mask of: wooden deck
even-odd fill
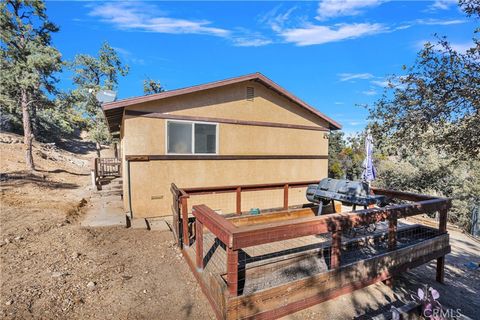
[[[204,205],[194,206],[193,218],[189,219],[188,226],[180,223],[177,230],[179,235],[184,235],[182,253],[219,319],[274,319],[367,286],[379,281],[387,280],[397,273],[413,268],[437,258],[437,281],[443,281],[444,256],[450,252],[449,239],[446,229],[446,213],[450,205],[449,200],[393,191],[394,196],[404,200],[417,202],[394,205],[384,208],[373,208],[345,213],[338,213],[314,216],[315,208],[283,209],[258,215],[243,215],[222,216]],[[403,219],[417,214],[440,211],[439,227],[435,228],[410,223]],[[363,227],[376,224],[376,230],[367,230]],[[177,208],[183,208],[180,199]]]

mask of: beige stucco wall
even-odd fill
[[[130,167],[132,192],[132,209],[134,217],[142,217],[170,215],[172,202],[169,189],[171,181],[180,186],[198,187],[205,186],[245,184],[270,183],[292,181],[318,180],[327,175],[327,160],[194,160],[190,161],[180,160],[169,161],[132,162]],[[242,210],[248,210],[254,208],[281,207],[283,203],[283,191],[271,191],[269,192],[244,192],[242,199]],[[203,197],[207,205],[217,210],[221,210],[225,213],[234,212],[235,204],[235,196],[231,194],[218,195]],[[198,196],[191,200],[189,205],[201,203]],[[289,200],[291,204],[299,204],[298,198]],[[300,201],[305,202],[303,194]]]
[[[172,182],[181,187],[192,187],[282,182],[289,181],[319,180],[327,175],[327,159],[269,159],[267,160],[157,160],[145,162],[131,162],[130,169],[132,199],[131,204],[134,217],[146,217],[170,215],[172,200],[169,189]],[[291,124],[327,127],[327,123],[260,84],[249,82],[139,105],[128,107],[128,109],[150,111],[182,115],[253,121],[273,122]],[[219,123],[219,147],[218,151],[220,155],[328,155],[328,139],[323,131]],[[166,119],[125,116],[122,126],[122,139],[123,155],[165,155],[165,129]],[[262,193],[246,192],[242,197],[242,209],[277,207],[282,205],[283,193],[279,191],[263,192]],[[213,196],[192,198],[189,205],[204,202],[214,208],[226,212],[233,212],[235,200],[233,195],[217,195]],[[298,204],[304,202],[304,189],[290,190],[290,204]],[[124,173],[124,194],[125,208],[129,210],[128,183],[126,166]],[[246,86],[255,86],[255,100],[250,102],[245,99]]]
[[[219,147],[218,151],[220,155],[327,155],[328,145],[328,140],[325,132],[319,131],[259,126],[243,125],[219,123],[219,135],[218,139]],[[164,155],[166,151],[165,146],[166,122],[170,120],[156,118],[138,117],[127,116],[125,122],[125,153],[131,155]]]
[[[327,122],[273,91],[256,82],[245,82],[218,88],[150,102],[128,107],[128,109],[133,110],[153,111],[171,114],[205,117],[211,117],[250,121],[260,121],[293,124],[300,125],[323,126],[328,128]],[[255,97],[253,101],[246,101],[246,86],[255,88]]]

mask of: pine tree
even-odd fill
[[[157,81],[150,78],[148,78],[143,81],[143,90],[145,95],[160,93],[165,91],[163,87],[160,82],[161,81]]]
[[[128,66],[123,65],[116,51],[105,41],[98,52],[98,58],[87,54],[81,54],[77,55],[71,65],[75,74],[73,80],[76,87],[71,93],[74,100],[82,110],[86,118],[90,138],[96,143],[97,152],[97,156],[100,157],[101,144],[109,142],[109,133],[102,112],[100,103],[95,99],[95,94],[102,90],[115,90],[118,84],[118,75],[125,76],[128,74]]]
[[[48,100],[47,94],[54,92],[57,80],[54,76],[62,67],[61,55],[51,44],[51,34],[59,31],[58,27],[48,20],[44,2],[39,0],[26,1],[16,0],[8,0],[0,2],[0,53],[1,57],[0,98],[2,109],[14,111],[22,114],[26,164],[27,170],[34,171],[35,167],[32,152],[32,145],[34,138],[34,134],[32,130],[32,121],[35,121],[35,111]]]

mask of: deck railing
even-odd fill
[[[414,201],[412,202],[392,205],[382,208],[372,208],[343,213],[337,213],[319,216],[313,216],[281,221],[271,222],[267,224],[236,226],[225,216],[217,213],[206,205],[193,205],[194,227],[189,228],[188,223],[187,200],[190,194],[196,193],[221,192],[237,192],[237,190],[261,190],[265,188],[280,188],[281,184],[199,188],[179,189],[172,183],[172,189],[177,195],[175,202],[181,205],[176,207],[181,213],[183,246],[187,247],[194,243],[196,247],[196,268],[202,271],[204,262],[203,251],[203,229],[207,229],[226,246],[226,280],[229,294],[235,297],[239,292],[239,274],[245,271],[239,270],[239,252],[244,248],[312,235],[331,234],[330,265],[331,269],[339,268],[342,260],[342,233],[356,227],[384,221],[388,221],[388,251],[396,250],[397,238],[397,220],[421,214],[439,212],[439,234],[445,233],[447,225],[447,212],[451,205],[450,199],[427,196],[410,193],[373,188],[374,193],[403,201]],[[443,282],[444,274],[444,255],[437,257],[437,281]],[[283,184],[285,188],[292,186],[305,186],[312,182],[300,182]]]
[[[91,175],[92,173],[92,184],[98,188],[101,186],[102,179],[113,177],[121,177],[121,158],[94,158],[92,162]]]
[[[229,186],[198,187],[196,188],[179,188],[173,182],[171,185],[171,191],[173,198],[173,203],[172,207],[173,219],[175,227],[174,233],[175,232],[180,245],[182,245],[182,240],[184,245],[188,245],[191,233],[189,232],[188,217],[189,214],[188,209],[188,201],[191,196],[211,194],[230,193],[235,193],[235,214],[242,214],[242,193],[247,192],[274,190],[283,190],[283,202],[279,203],[278,207],[288,209],[290,205],[289,196],[289,190],[296,188],[304,188],[311,184],[319,183],[315,180],[313,181],[305,181],[287,182],[263,184],[256,184]]]

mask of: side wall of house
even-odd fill
[[[130,182],[128,176],[128,167],[124,166],[124,194],[125,208],[129,208],[128,182],[130,183],[132,213],[135,218],[171,215],[172,198],[169,190],[172,181],[180,187],[192,187],[282,182],[289,181],[319,180],[327,176],[328,137],[326,131],[261,126],[238,124],[219,123],[218,152],[219,156],[230,155],[254,155],[268,156],[268,159],[243,160],[166,160],[134,161],[130,162]],[[247,121],[258,121],[318,127],[329,127],[327,123],[257,82],[247,82],[130,107],[129,110],[156,112],[170,115],[207,117]],[[122,139],[123,155],[166,155],[165,136],[167,119],[125,115],[122,127]],[[283,190],[259,193],[246,191],[242,196],[242,210],[257,208],[280,207],[283,203]],[[235,211],[235,198],[233,194],[218,194],[220,195],[192,197],[189,204],[204,203],[225,213]],[[305,202],[304,189],[295,189],[290,192],[290,204],[298,204]],[[246,86],[255,87],[255,97],[252,102],[245,99]],[[275,156],[284,156],[276,160]]]

